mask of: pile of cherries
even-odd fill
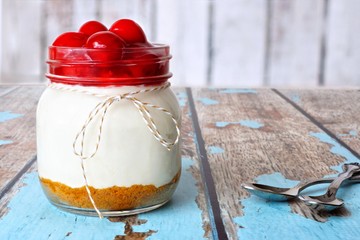
[[[149,43],[143,30],[137,23],[129,19],[121,19],[113,23],[109,29],[101,23],[97,21],[88,21],[81,26],[78,32],[66,32],[58,36],[49,49],[49,70],[51,74],[69,77],[122,78],[145,78],[155,76],[163,76],[169,73],[169,60],[170,56],[168,47],[160,47]]]

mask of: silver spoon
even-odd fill
[[[254,195],[272,201],[286,201],[298,197],[301,191],[311,186],[319,184],[329,183],[333,182],[336,178],[326,178],[322,179],[303,181],[294,187],[290,188],[283,188],[266,185],[262,184],[254,183],[248,183],[242,184],[242,187]],[[360,173],[355,175],[349,180],[352,182],[360,182]]]
[[[315,209],[321,206],[326,210],[330,211],[336,208],[343,206],[344,202],[336,197],[337,192],[343,182],[353,176],[355,172],[359,171],[360,167],[358,163],[351,163],[349,164],[344,164],[343,167],[344,172],[340,173],[336,179],[332,182],[331,183],[327,190],[325,194],[317,196],[302,196],[304,195],[299,196],[299,199],[303,201],[306,205],[310,206]]]

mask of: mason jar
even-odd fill
[[[39,101],[37,111],[37,158],[39,179],[45,194],[51,203],[63,210],[86,215],[113,216],[130,215],[155,209],[165,204],[172,196],[179,181],[181,170],[180,143],[179,145],[181,117],[179,105],[168,80],[171,76],[169,69],[169,46],[159,44],[149,47],[137,47],[118,50],[108,50],[49,46],[49,70],[46,75],[50,82]]]

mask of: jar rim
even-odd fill
[[[153,54],[159,57],[171,57],[169,45],[156,43],[151,46],[139,47],[128,47],[116,49],[104,49],[102,48],[94,49],[82,47],[76,47],[54,46],[48,46],[48,61],[67,61],[65,62],[71,61],[72,63],[79,62],[100,62],[96,59],[91,59],[91,55],[102,53],[108,54],[112,53],[114,54],[118,54],[122,56],[132,54]],[[75,59],[74,55],[79,54],[81,57],[81,54],[88,56],[80,59],[78,55]],[[117,61],[128,61],[131,59],[117,59]]]
[[[126,50],[126,49],[130,50],[143,49],[156,49],[163,48],[167,48],[171,47],[167,44],[157,43],[152,43],[152,46],[147,46],[139,47],[135,46],[131,47],[119,48],[120,49]],[[113,51],[118,49],[112,49],[94,48],[94,49],[82,47],[76,47],[60,46],[56,46],[50,45],[49,48],[66,49],[86,49],[95,51],[102,50]]]
[[[91,49],[80,47],[48,46],[49,57],[46,62],[49,67],[49,71],[45,75],[51,82],[75,85],[74,84],[90,86],[106,86],[113,85],[120,86],[125,85],[160,84],[168,80],[173,75],[169,70],[169,60],[172,58],[169,45],[163,44],[154,44],[151,46],[131,47],[111,50],[107,49]]]
[[[166,82],[170,78],[172,77],[172,73],[170,71],[169,73],[159,76],[140,77],[134,78],[106,78],[105,82],[103,77],[85,77],[87,78],[82,77],[64,76],[47,73],[45,75],[51,82],[72,85],[94,86],[96,87],[119,86],[125,86],[148,85],[159,85]]]

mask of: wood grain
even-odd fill
[[[71,13],[74,17],[73,16],[72,25],[76,28],[73,30],[77,30],[81,25],[90,20],[92,20],[99,19],[101,10],[99,8],[102,1],[94,0],[87,0],[85,4],[83,0],[73,0],[73,9]]]
[[[324,25],[324,0],[300,0],[290,1],[274,0],[271,8],[270,31],[269,56],[266,83],[271,86],[314,86],[318,85],[320,69],[321,51],[321,38]]]
[[[238,226],[233,222],[234,218],[243,214],[240,200],[249,195],[240,187],[242,183],[251,181],[259,175],[280,172],[288,179],[298,180],[324,176],[334,172],[328,167],[337,165],[345,160],[341,156],[333,155],[329,150],[329,146],[320,142],[309,133],[322,131],[284,100],[270,90],[264,89],[259,89],[251,93],[221,93],[221,90],[203,90],[193,90],[194,98],[197,99],[196,107],[202,132],[206,145],[209,149],[208,156],[222,212],[224,224],[230,238],[236,239]],[[263,125],[262,127],[241,125],[241,121],[252,121]],[[307,215],[296,204],[292,203],[293,211],[302,215]],[[215,154],[210,152],[212,146],[221,148],[224,152]],[[211,100],[216,101],[210,104]]]
[[[1,5],[0,30],[0,82],[44,82],[43,74],[46,70],[47,48],[59,34],[68,31],[76,31],[84,21],[95,19],[102,21],[109,27],[118,18],[131,18],[139,22],[151,41],[167,43],[171,46],[173,57],[171,64],[174,75],[173,82],[174,86],[206,86],[210,84],[217,86],[318,86],[320,80],[327,86],[359,86],[360,71],[357,66],[360,58],[359,31],[354,30],[360,23],[359,11],[360,5],[357,0],[287,0],[259,1],[243,0],[199,0],[195,1],[187,0],[180,1],[172,0],[105,0],[34,0],[30,1],[18,0],[3,0]]]
[[[1,123],[0,134],[0,139],[8,139],[12,141],[12,143],[0,146],[0,190],[2,190],[17,174],[27,163],[33,159],[36,154],[35,120],[36,107],[39,98],[44,88],[42,87],[20,87],[1,97],[0,111],[7,111],[18,114],[22,114],[23,116]]]
[[[190,115],[189,104],[188,99],[185,94],[185,89],[181,88],[176,88],[175,91],[178,96],[182,96],[180,101],[180,105],[182,105],[182,127],[181,131],[182,149],[182,156],[187,157],[194,160],[193,164],[189,170],[193,176],[196,180],[196,186],[198,189],[198,195],[196,199],[196,202],[199,208],[202,212],[203,227],[204,233],[204,237],[208,239],[212,239],[212,230],[210,226],[210,222],[209,218],[208,207],[206,204],[206,199],[204,191],[204,183],[200,171],[200,161],[199,157],[197,153],[196,144],[194,136],[195,136],[192,120]]]
[[[7,14],[1,14],[2,21],[1,34],[2,41],[1,42],[1,78],[0,82],[16,82],[37,81],[40,74],[41,55],[40,26],[41,22],[40,15],[40,11],[41,1],[26,1],[16,0],[14,1],[5,1],[1,2],[3,11]],[[29,19],[31,19],[31,24],[28,23]]]
[[[323,89],[321,90],[280,90],[289,100],[293,101],[313,117],[326,128],[328,129],[349,146],[353,150],[360,154],[360,123],[359,119],[360,113],[360,90],[340,90]]]
[[[209,51],[208,40],[209,33],[208,24],[209,19],[208,12],[209,1],[196,1],[186,0],[182,1],[170,0],[159,0],[156,4],[156,42],[166,43],[170,45],[173,58],[171,61],[171,70],[175,76],[171,79],[173,84],[179,86],[203,86],[207,84],[208,51]]]
[[[23,181],[27,174],[31,173],[36,172],[37,165],[35,164],[34,164],[21,176],[19,176],[19,177],[12,187],[12,188],[7,191],[5,195],[1,198],[0,199],[0,219],[6,215],[10,209],[9,209],[8,205],[12,198],[19,192],[21,188],[25,185]]]
[[[149,39],[149,40],[153,38],[152,27],[154,23],[152,22],[154,21],[151,12],[153,1],[136,0],[132,1],[116,0],[110,0],[106,1],[99,1],[99,9],[97,9],[99,12],[99,20],[103,22],[109,29],[112,23],[119,19],[124,18],[129,18],[134,20],[140,24],[144,30]]]
[[[18,87],[14,86],[6,86],[0,85],[0,97],[4,96],[9,93],[13,91]]]
[[[266,1],[262,0],[258,1],[244,0],[241,1],[236,0],[214,1],[214,27],[212,30],[214,41],[213,46],[213,59],[211,67],[212,68],[211,83],[216,86],[262,86],[264,77],[264,63],[266,43],[266,22],[267,6]]]
[[[360,16],[359,14],[360,2],[356,0],[348,0],[344,1],[340,0],[331,0],[329,3],[328,18],[326,54],[325,69],[325,85],[334,86],[359,86],[360,82],[360,70],[358,67],[360,60],[360,41],[358,40],[360,37],[360,32],[353,29],[355,28],[359,29],[360,23]]]

